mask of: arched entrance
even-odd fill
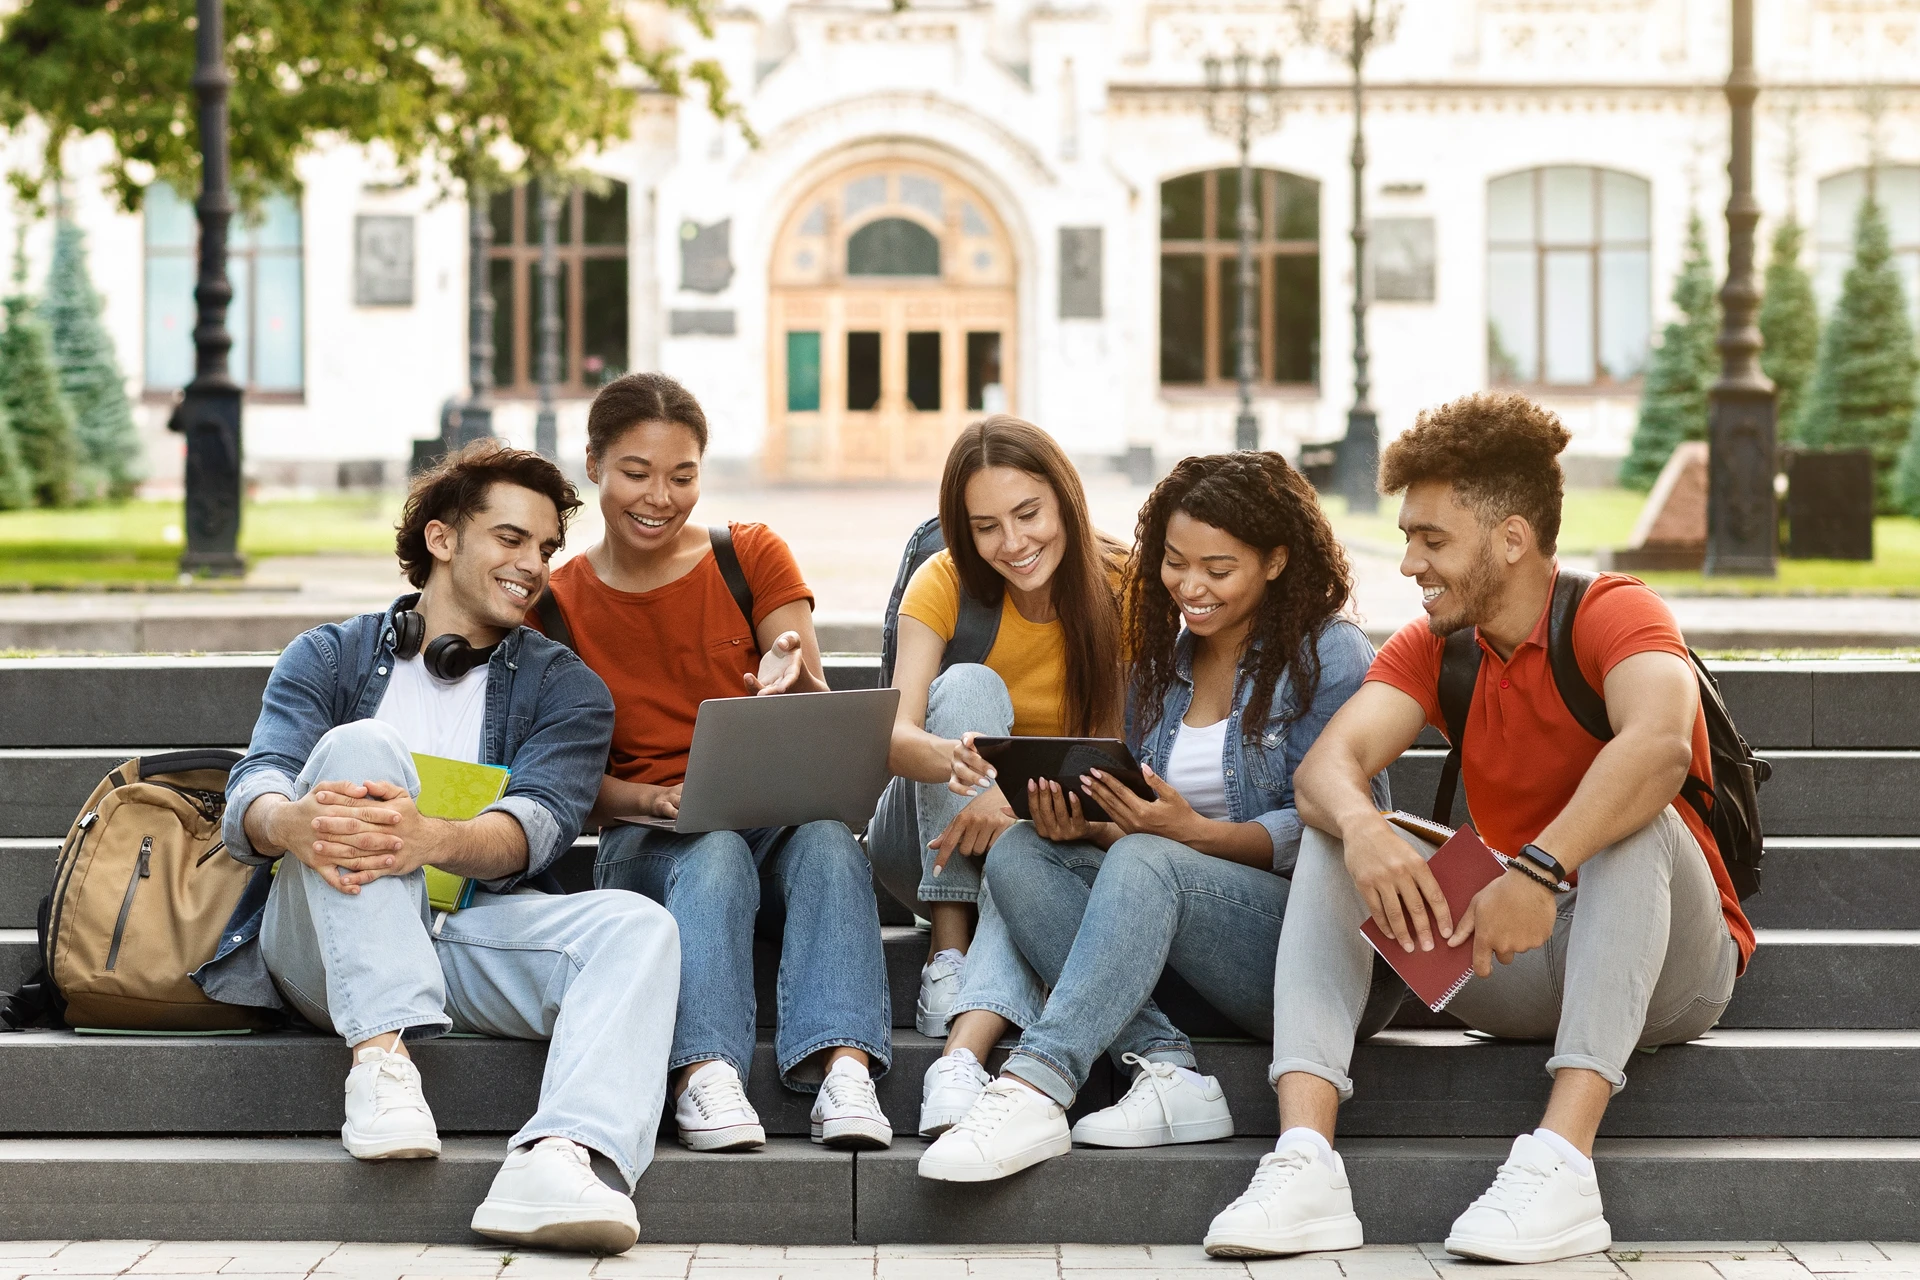
[[[936,477],[952,439],[966,422],[988,412],[1010,410],[1015,358],[1015,266],[1009,237],[992,208],[971,186],[933,165],[903,159],[867,162],[842,170],[808,191],[790,213],[777,240],[771,265],[768,334],[770,396],[765,468],[769,475],[797,479],[922,479]]]

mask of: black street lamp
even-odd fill
[[[1720,296],[1724,321],[1718,343],[1722,358],[1721,375],[1709,392],[1709,469],[1708,538],[1704,572],[1710,575],[1776,576],[1777,512],[1774,489],[1775,463],[1776,392],[1757,361],[1762,341],[1755,319],[1761,295],[1754,273],[1754,231],[1761,212],[1752,189],[1753,153],[1753,106],[1760,86],[1753,62],[1753,0],[1732,0],[1732,64],[1725,92],[1731,107],[1728,275]]]
[[[476,179],[468,180],[470,277],[469,282],[469,360],[471,392],[469,398],[460,406],[456,439],[452,443],[455,449],[492,435],[492,399],[494,347],[494,303],[490,288],[490,248],[492,241],[491,209],[487,189]]]
[[[1206,118],[1209,129],[1237,143],[1239,164],[1237,220],[1238,246],[1237,269],[1238,305],[1235,341],[1239,407],[1235,425],[1235,449],[1250,450],[1259,448],[1258,422],[1252,407],[1253,385],[1258,376],[1257,321],[1255,309],[1259,290],[1253,247],[1259,226],[1250,153],[1252,137],[1278,128],[1282,116],[1279,95],[1280,59],[1276,54],[1264,58],[1260,82],[1254,82],[1251,54],[1241,48],[1232,58],[1232,83],[1225,82],[1222,59],[1210,55],[1204,61],[1207,84]]]
[[[181,572],[220,576],[241,576],[246,564],[237,549],[242,499],[242,391],[230,375],[228,361],[232,341],[225,318],[233,293],[226,271],[228,229],[233,210],[228,180],[228,100],[231,78],[224,64],[223,0],[197,0],[195,88],[202,159],[202,187],[197,206],[199,225],[199,275],[196,288],[197,318],[195,329],[196,371],[169,420],[169,429],[185,435],[185,549],[180,562]]]
[[[558,461],[557,420],[554,403],[555,388],[559,375],[560,322],[558,301],[559,267],[557,252],[557,228],[561,211],[557,180],[550,175],[540,178],[530,189],[530,195],[538,201],[540,236],[537,382],[539,402],[535,433],[535,450],[550,461]]]

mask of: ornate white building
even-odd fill
[[[1352,394],[1351,106],[1345,68],[1329,51],[1301,45],[1291,7],[1276,0],[1121,0],[1075,8],[1011,0],[832,3],[749,0],[719,15],[712,41],[676,38],[725,66],[758,143],[689,102],[647,99],[628,142],[588,162],[606,181],[571,196],[564,221],[562,451],[577,454],[592,388],[626,368],[666,369],[699,393],[713,423],[713,462],[780,479],[926,477],[969,416],[1002,407],[1041,423],[1084,460],[1173,457],[1228,446],[1233,418],[1234,146],[1207,129],[1202,59],[1239,50],[1281,56],[1284,115],[1253,147],[1260,196],[1260,415],[1263,443],[1286,450],[1340,436]],[[1580,472],[1598,478],[1626,448],[1648,352],[1666,318],[1690,213],[1704,217],[1717,271],[1724,267],[1727,0],[1406,0],[1396,34],[1370,60],[1366,122],[1374,400],[1390,436],[1422,406],[1489,385],[1520,385],[1553,405],[1575,431]],[[364,152],[340,147],[307,158],[303,182],[237,242],[236,371],[248,382],[247,465],[260,480],[333,483],[342,462],[385,460],[389,479],[466,383],[467,218],[459,203],[395,181]],[[1769,221],[1797,211],[1825,297],[1835,292],[1872,160],[1913,300],[1920,297],[1920,13],[1914,0],[1758,0],[1758,190]],[[126,372],[141,392],[157,477],[177,475],[178,444],[162,430],[172,393],[191,372],[192,210],[160,190],[140,218],[118,214],[81,179],[74,188]],[[498,429],[531,440],[536,230],[521,192],[494,199]]]

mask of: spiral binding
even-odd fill
[[[1474,975],[1470,967],[1441,997],[1439,1001],[1428,1006],[1431,1011],[1437,1013],[1443,1011],[1446,1006],[1468,983]]]

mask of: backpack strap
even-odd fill
[[[1583,731],[1604,743],[1614,738],[1603,695],[1592,687],[1581,671],[1574,648],[1574,618],[1588,589],[1595,581],[1594,575],[1564,568],[1558,572],[1550,605],[1548,654],[1555,685],[1563,702]]]
[[[716,564],[739,610],[747,622],[751,634],[755,626],[753,593],[735,549],[730,528],[724,525],[709,527],[709,534]]]
[[[1453,801],[1461,770],[1461,755],[1467,718],[1480,669],[1482,656],[1475,628],[1463,628],[1447,637],[1444,645],[1438,690],[1439,700],[1449,746],[1432,809],[1433,819],[1443,825],[1451,826]]]
[[[543,589],[532,607],[543,632],[548,638],[561,644],[570,650],[575,648],[569,626],[549,586]]]
[[[980,602],[962,587],[959,594],[959,604],[954,633],[943,651],[940,667],[942,673],[956,664],[984,662],[995,642],[1002,611],[1001,602],[990,605]]]
[[[138,759],[138,777],[142,780],[160,775],[208,770],[229,771],[242,759],[240,752],[230,749],[208,748],[144,756]],[[122,782],[115,785],[126,785]]]

